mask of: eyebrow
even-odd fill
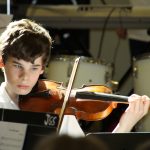
[[[31,64],[35,67],[39,67],[43,65],[37,64]],[[13,63],[20,65],[22,65],[22,64],[14,60],[13,59]]]

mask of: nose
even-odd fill
[[[22,70],[22,72],[20,74],[20,78],[22,78],[22,80],[27,81],[30,77],[30,72],[28,71]]]

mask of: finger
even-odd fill
[[[143,101],[150,101],[150,98],[146,95],[142,95],[144,96],[141,96]]]
[[[144,108],[143,103],[142,97],[139,98],[135,100],[137,101],[134,101],[135,109],[134,111],[138,113],[144,114],[143,113],[143,106]]]
[[[140,108],[138,108],[139,106],[139,104],[136,106],[137,101],[141,98],[139,95],[133,94],[129,97],[128,102],[129,100],[129,105],[128,109],[130,109],[130,111],[134,112],[135,110],[136,108],[136,110]]]
[[[134,101],[138,99],[139,97],[140,99],[140,96],[136,94],[131,94],[133,95],[129,96],[128,101],[131,102],[129,101]]]
[[[144,115],[148,113],[150,105],[150,98],[148,96],[144,95],[142,97],[143,103]]]

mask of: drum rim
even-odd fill
[[[94,64],[100,64],[105,65],[112,66],[112,63],[106,63],[106,61],[102,60],[99,61],[91,57],[84,56],[72,55],[53,55],[52,57],[51,55],[50,62],[52,60],[65,61],[69,61],[67,60],[71,61],[74,60],[79,57],[81,58],[79,59],[83,62],[88,62]]]

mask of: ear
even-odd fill
[[[2,57],[0,55],[0,68],[4,67],[4,65]]]

